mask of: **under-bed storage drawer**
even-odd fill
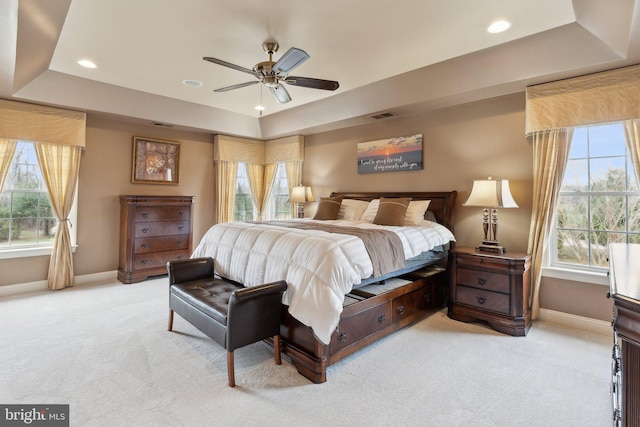
[[[331,353],[346,347],[388,326],[391,321],[391,307],[389,302],[385,302],[358,313],[352,316],[341,319],[338,326],[337,330],[333,333],[330,344]]]
[[[393,323],[404,322],[409,323],[413,321],[417,314],[422,315],[423,311],[433,306],[434,302],[434,286],[428,285],[394,299],[392,303]]]

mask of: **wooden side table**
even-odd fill
[[[498,254],[482,252],[469,247],[457,247],[451,253],[452,260],[451,265],[450,299],[447,316],[456,320],[467,322],[483,320],[498,331],[515,336],[525,336],[531,325],[531,313],[529,304],[530,284],[530,270],[531,260],[530,255],[523,253],[512,253]]]

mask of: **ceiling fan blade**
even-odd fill
[[[220,65],[237,70],[243,72],[259,77],[260,75],[259,73],[253,70],[237,65],[230,63],[226,61],[211,57],[203,57],[203,60],[211,62]]]
[[[275,87],[269,87],[270,90],[276,99],[278,103],[282,104],[291,101],[291,98],[288,92],[283,85],[279,85]]]
[[[288,74],[292,70],[300,65],[309,58],[309,55],[304,51],[298,48],[292,47],[275,63],[272,69],[274,73],[284,75]]]
[[[215,91],[213,92],[224,92],[244,87],[254,85],[260,83],[260,82],[256,80],[256,81],[247,82],[229,86],[213,90]]]
[[[339,83],[336,81],[325,80],[312,78],[294,76],[290,76],[285,79],[285,83],[295,86],[318,89],[335,91],[339,87]]]

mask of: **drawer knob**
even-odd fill
[[[400,315],[403,315],[405,310],[404,307],[405,306],[398,306],[397,311]]]
[[[148,218],[149,216],[149,214],[147,213],[143,213],[142,216],[144,219]]]
[[[478,278],[478,285],[484,285],[486,284],[486,280],[483,278]]]
[[[148,245],[146,244],[142,244],[141,247],[143,249],[147,249],[148,247]]]
[[[347,340],[347,336],[346,332],[343,331],[338,334],[338,341],[341,342],[345,342]]]
[[[177,244],[179,246],[183,246],[184,244],[184,242],[182,241],[178,241]]]
[[[484,304],[486,301],[486,299],[482,297],[477,297],[477,302],[480,304]]]
[[[178,212],[178,216],[180,217],[184,217],[184,212]]]
[[[142,265],[146,265],[148,262],[148,260],[144,259],[146,260],[142,260],[141,263]]]
[[[180,225],[179,227],[178,225],[178,229],[179,231],[183,231],[184,227],[185,226]]]
[[[142,231],[144,233],[148,233],[149,229],[147,228],[143,228]]]
[[[181,255],[177,257],[178,260],[182,260],[183,258],[183,256]]]
[[[386,316],[383,314],[378,317],[378,323],[385,323],[386,319]]]

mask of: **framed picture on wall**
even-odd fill
[[[423,166],[423,134],[414,134],[416,135],[405,136],[373,141],[358,143],[357,148],[358,170],[358,174],[371,173],[404,171],[421,170]]]
[[[133,145],[132,183],[157,184],[179,184],[179,158],[180,142],[161,140],[134,136]]]

